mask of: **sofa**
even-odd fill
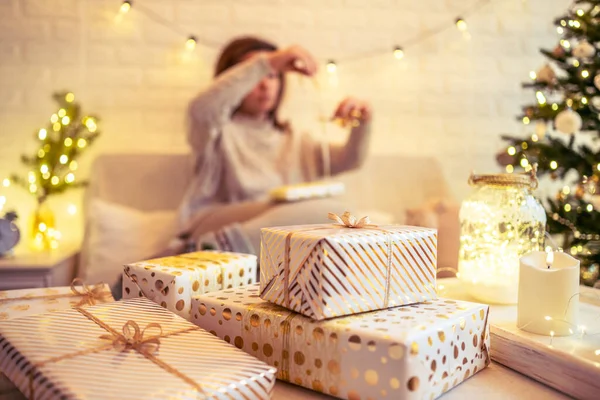
[[[79,274],[91,282],[98,281],[113,282],[121,272],[122,264],[150,257],[173,236],[177,225],[176,212],[192,174],[192,160],[189,154],[120,154],[102,154],[95,159],[91,169],[90,184],[86,191],[84,205],[85,231],[79,263]],[[439,163],[434,159],[425,157],[390,155],[370,156],[362,169],[334,178],[345,183],[346,193],[340,197],[354,205],[353,212],[359,216],[368,214],[374,223],[385,222],[433,227],[438,229],[438,266],[443,265],[443,270],[455,268],[458,254],[458,208],[452,196]]]

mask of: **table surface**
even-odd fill
[[[79,251],[77,246],[65,243],[61,243],[61,245],[58,249],[49,251],[41,251],[37,252],[28,250],[25,246],[20,246],[15,249],[14,255],[4,257],[0,257],[0,271],[4,270],[27,269],[50,269],[65,260],[75,255]]]
[[[439,398],[445,400],[459,400],[473,398],[480,398],[488,400],[521,399],[542,399],[546,400],[569,399],[571,398],[557,391],[497,363],[493,362],[487,368],[468,379]],[[298,386],[277,380],[273,399],[278,400],[322,400],[333,399],[333,397],[312,391]],[[440,297],[455,299],[459,300],[476,301],[463,293],[457,279],[441,279],[438,286]],[[490,309],[490,321],[497,323],[505,321],[508,315],[514,315],[514,306],[498,306],[492,305]]]

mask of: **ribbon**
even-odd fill
[[[382,308],[387,308],[389,303],[390,287],[392,260],[392,237],[391,232],[381,228],[374,224],[371,224],[368,216],[358,219],[347,211],[340,216],[334,213],[328,213],[328,219],[335,221],[339,224],[333,224],[329,226],[315,228],[311,227],[304,230],[290,232],[286,235],[284,249],[284,300],[286,308],[290,308],[290,295],[289,291],[290,281],[290,263],[291,239],[295,233],[305,231],[311,231],[334,228],[363,229],[370,229],[379,231],[386,234],[388,251],[387,256],[385,288],[385,292],[383,298]]]
[[[86,305],[94,305],[98,303],[105,303],[113,300],[111,292],[104,290],[104,283],[100,283],[91,287],[83,283],[83,281],[79,278],[74,278],[70,286],[72,293],[59,294],[32,296],[27,295],[25,296],[14,298],[8,298],[0,299],[0,304],[9,302],[18,301],[44,299],[53,299],[75,297],[82,297],[84,298],[73,307],[80,307]],[[76,286],[82,286],[82,291],[78,290]]]
[[[101,320],[97,317],[80,307],[73,308],[105,330],[110,333],[98,337],[112,342],[72,353],[54,357],[38,363],[34,364],[29,371],[29,380],[30,398],[34,400],[34,379],[40,374],[36,370],[45,365],[87,354],[95,353],[112,348],[119,352],[125,352],[131,350],[135,351],[142,355],[147,359],[187,383],[200,393],[205,394],[200,384],[177,369],[161,360],[153,354],[158,351],[160,344],[160,338],[164,338],[178,334],[201,329],[196,326],[174,331],[164,334],[161,325],[157,323],[150,323],[142,331],[136,322],[132,320],[128,320],[122,327],[122,333],[120,333]],[[159,334],[151,337],[145,337],[146,331],[154,328],[159,328]]]

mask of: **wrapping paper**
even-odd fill
[[[428,399],[437,397],[489,365],[488,305],[441,299],[430,301],[417,305],[400,307],[322,321],[316,321],[260,299],[258,284],[243,288],[207,294],[193,298],[193,322],[265,362],[278,368],[277,378],[344,399],[388,398],[393,399]]]
[[[271,199],[278,202],[288,202],[334,196],[343,194],[345,190],[345,185],[341,182],[321,181],[319,182],[312,182],[281,186],[272,190],[270,194]]]
[[[83,306],[115,301],[107,284],[101,284],[93,286],[87,286],[76,280],[71,287],[62,287],[27,289],[20,290],[0,291],[0,322],[7,320],[66,309],[76,306]],[[17,390],[13,383],[2,373],[0,373],[0,394]]]
[[[146,297],[186,319],[190,320],[190,305],[192,296],[223,289],[236,287],[255,283],[257,276],[257,257],[249,254],[234,253],[211,251],[201,251],[170,257],[150,260],[129,264],[124,267],[123,282],[123,298]]]
[[[222,341],[147,299],[141,298],[13,320],[0,323],[0,367],[28,398],[143,399],[154,398],[191,399],[217,398],[222,399],[241,398],[268,399],[274,385],[276,370]]]
[[[361,228],[332,224],[267,228],[261,229],[261,249],[260,268],[261,298],[318,320],[431,300],[436,298],[435,286],[437,233],[435,229],[404,226],[368,226]]]

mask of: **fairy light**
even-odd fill
[[[552,317],[548,316],[546,316],[543,318],[547,321],[548,321],[552,320]]]
[[[569,49],[571,46],[569,41],[564,39],[561,39],[560,41],[560,45],[566,49]]]
[[[399,60],[403,59],[404,57],[404,52],[402,48],[400,47],[396,47],[393,52],[394,57]]]
[[[57,122],[59,118],[57,114],[53,114],[50,119],[51,123],[53,123],[53,124]]]
[[[43,128],[39,130],[38,134],[38,138],[41,140],[45,140],[47,137],[47,133],[46,129],[43,129]]]
[[[44,180],[48,180],[50,178],[50,174],[51,173],[47,172],[42,174],[42,177]]]
[[[63,125],[68,125],[70,122],[70,118],[68,116],[64,116],[61,121]]]
[[[580,28],[581,26],[580,22],[576,20],[574,21],[573,22],[573,27],[576,28]]]
[[[505,167],[507,168],[505,168],[507,173],[513,173],[514,169],[513,165],[510,164]]]
[[[44,222],[40,222],[38,226],[39,231],[41,232],[45,232],[47,230],[47,226]]]
[[[66,114],[66,110],[61,108],[58,112],[58,117],[61,118],[65,116]]]
[[[582,9],[578,9],[576,12],[577,15],[581,17],[582,16],[584,15],[584,10]]]
[[[546,104],[546,99],[544,95],[541,91],[537,91],[536,93],[536,97],[538,101],[539,104],[542,105]]]
[[[526,125],[530,123],[530,119],[526,116],[525,117],[524,116],[522,120],[523,124],[525,124]]]
[[[10,179],[6,178],[4,178],[2,183],[3,187],[10,187]]]
[[[331,74],[335,73],[337,70],[337,66],[335,62],[336,61],[331,60],[327,62],[326,67],[327,71]]]
[[[507,153],[512,156],[516,154],[516,148],[514,146],[511,146],[507,149]]]
[[[75,100],[75,97],[73,93],[70,92],[66,94],[65,99],[66,102],[71,103]]]
[[[570,187],[568,186],[564,186],[562,189],[562,193],[565,195],[569,195],[571,191]]]
[[[60,156],[59,161],[60,163],[64,165],[65,164],[68,162],[68,156],[64,154]]]
[[[78,163],[74,160],[69,163],[69,168],[72,172],[73,171],[77,170],[78,166]]]
[[[73,143],[73,140],[70,138],[65,138],[64,143],[65,147],[71,147]]]
[[[564,209],[565,212],[570,212],[572,208],[570,204],[565,204]]]
[[[29,186],[29,190],[31,193],[35,193],[37,192],[37,188],[36,184],[32,183]]]
[[[582,70],[581,75],[584,78],[588,78],[590,75],[589,71],[587,70]]]
[[[558,168],[558,164],[555,160],[551,161],[549,165],[552,170],[556,170]]]
[[[565,27],[567,24],[565,20],[561,20],[560,23],[561,26]]]
[[[40,172],[43,174],[49,173],[48,172],[49,170],[48,165],[44,164],[42,164],[40,168]]]
[[[57,122],[53,124],[53,130],[56,132],[60,131],[61,128],[61,124]]]
[[[529,76],[531,80],[535,80],[537,79],[537,75],[535,71],[530,71],[529,74]]]
[[[87,143],[85,139],[81,138],[79,138],[77,142],[77,146],[80,148],[82,148],[86,147]]]
[[[197,43],[197,39],[196,37],[192,35],[193,36],[189,36],[187,40],[185,45],[188,51],[193,51],[195,48]]]
[[[596,168],[599,172],[600,170],[600,163],[596,165],[598,166]]]
[[[65,181],[66,183],[70,183],[74,182],[75,178],[74,174],[72,173],[68,173],[65,177]]]
[[[554,109],[554,111],[558,110],[558,105],[557,103],[553,103],[551,107],[553,111]]]
[[[51,180],[51,184],[54,185],[58,185],[58,184],[60,181],[59,177],[57,176],[52,176]]]
[[[463,19],[459,17],[459,18],[456,19],[455,24],[459,31],[463,32],[467,31],[468,27],[467,24],[464,19]]]
[[[521,167],[526,168],[526,167],[530,165],[529,164],[528,160],[526,158],[522,158],[520,161],[520,163]]]
[[[28,179],[29,183],[34,183],[36,181],[36,177],[34,172],[32,171],[31,170],[28,174]]]
[[[564,29],[561,27],[557,27],[556,29],[558,34],[562,34],[561,35],[564,33]]]
[[[84,123],[89,131],[91,132],[95,132],[97,128],[97,126],[95,120],[92,118],[85,118],[84,121]]]
[[[594,209],[593,205],[592,204],[588,204],[586,207],[586,209],[588,212],[592,212]]]
[[[580,66],[580,62],[576,59],[575,58],[572,62],[572,65],[576,67],[579,67]]]
[[[132,2],[131,1],[126,0],[121,4],[120,11],[123,14],[127,13],[131,8],[132,4]]]
[[[581,103],[585,105],[588,104],[588,100],[587,97],[582,97],[581,102]]]
[[[67,207],[67,212],[71,215],[75,215],[77,212],[77,207],[73,204],[69,204]]]

